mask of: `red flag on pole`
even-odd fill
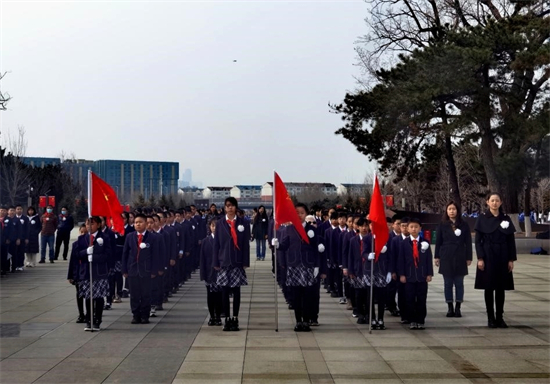
[[[385,246],[389,239],[389,231],[387,225],[383,200],[378,181],[377,176],[375,175],[373,196],[372,196],[369,213],[369,219],[372,224],[372,230],[375,241],[375,258],[377,260],[383,247]]]
[[[113,230],[120,234],[124,234],[124,223],[121,215],[123,210],[115,192],[110,185],[93,173],[94,172],[89,171],[89,178],[88,182],[89,188],[88,194],[89,214],[91,216],[105,216],[107,219],[107,224],[109,224],[112,218]]]
[[[275,171],[274,176],[274,211],[275,229],[278,229],[283,223],[292,222],[303,241],[309,244],[309,239],[305,232],[304,228],[293,203],[289,195],[283,182],[277,173]]]

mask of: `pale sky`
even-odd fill
[[[193,170],[193,179],[207,185],[259,184],[272,179],[272,171],[276,170],[284,181],[359,183],[374,169],[366,157],[358,153],[352,143],[333,133],[343,125],[339,116],[329,113],[328,103],[341,103],[346,92],[357,88],[355,77],[361,74],[355,63],[354,41],[369,31],[364,19],[368,16],[368,5],[362,1],[230,1],[158,2],[116,1],[12,2],[1,0],[1,72],[8,72],[2,83],[2,91],[12,95],[7,111],[0,112],[2,132],[15,132],[18,126],[26,127],[27,156],[56,157],[63,151],[88,160],[111,159],[172,161],[180,163],[180,177],[186,167]]]

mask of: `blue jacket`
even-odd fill
[[[71,232],[74,227],[74,220],[72,216],[70,215],[65,216],[60,214],[59,216],[58,214],[58,223],[57,228],[58,232],[62,232],[64,233]]]
[[[421,251],[421,245],[424,240],[423,238],[419,237],[417,245],[419,257],[418,265],[415,267],[413,255],[413,244],[410,237],[401,242],[399,249],[399,254],[397,264],[397,271],[400,276],[405,276],[407,282],[415,283],[416,282],[426,282],[427,276],[433,276],[433,259],[431,249],[429,246],[426,251]]]
[[[306,233],[313,234],[313,238],[308,235],[309,240],[309,244],[304,241],[299,234],[293,224],[286,227],[286,230],[281,233],[281,238],[279,242],[279,250],[281,253],[280,263],[282,267],[297,267],[301,265],[310,268],[319,268],[319,273],[324,275],[324,263],[322,263],[318,250],[318,235],[315,227],[307,223],[304,229]]]
[[[250,267],[250,225],[236,215],[235,220],[235,228],[237,235],[238,250],[235,246],[231,234],[231,227],[227,222],[225,217],[217,221],[214,243],[214,248],[213,267]],[[237,229],[242,226],[242,232]]]
[[[347,267],[348,271],[348,274],[359,277],[363,277],[368,267],[370,269],[370,261],[368,261],[368,255],[370,252],[372,247],[371,238],[367,235],[362,238],[362,240],[359,234],[348,240],[348,263]],[[362,250],[361,249],[361,243],[363,243]],[[364,265],[368,263],[368,266]]]
[[[217,279],[217,272],[212,266],[214,251],[214,237],[211,236],[213,235],[209,235],[203,239],[201,243],[200,254],[200,280],[205,282],[211,284],[215,283]]]
[[[144,248],[138,247],[138,232],[135,231],[127,234],[124,246],[122,260],[122,273],[132,277],[146,277],[152,275],[157,275],[159,268],[159,243],[159,237],[146,231],[144,232],[144,236],[141,244],[145,244]]]
[[[98,231],[97,235],[94,239],[93,244],[92,279],[94,280],[108,278],[110,260],[112,256],[112,249],[109,237],[100,231]],[[77,255],[79,267],[78,280],[89,280],[89,273],[90,269],[88,260],[87,249],[90,245],[90,234],[79,235],[77,242],[77,249],[75,254]],[[100,245],[98,239],[102,239],[102,245]]]

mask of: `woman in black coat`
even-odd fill
[[[39,251],[39,235],[42,228],[41,220],[34,207],[29,207],[27,211],[27,215],[29,220],[29,229],[28,242],[25,249],[26,254],[25,257],[25,267],[34,267],[36,264]]]
[[[475,289],[484,289],[488,321],[488,326],[492,328],[508,328],[503,318],[503,310],[505,298],[505,290],[514,290],[513,271],[515,261],[517,257],[514,233],[515,229],[509,217],[501,211],[502,199],[498,193],[491,193],[487,198],[488,211],[478,217],[475,227],[476,234],[475,243],[478,260],[475,283]],[[495,316],[495,306],[496,308],[496,319]]]
[[[256,250],[257,260],[265,260],[266,246],[266,242],[268,231],[268,222],[269,220],[263,205],[260,205],[257,213],[254,218],[252,230],[252,239],[256,239]]]
[[[447,317],[461,317],[461,305],[464,295],[464,276],[468,274],[468,268],[471,264],[472,258],[472,241],[470,229],[467,223],[461,220],[460,209],[456,203],[450,202],[446,207],[442,223],[438,225],[435,253],[435,265],[439,267],[439,273],[443,275],[444,281],[444,289],[445,299],[448,305]],[[453,284],[455,288],[455,299],[456,305],[453,309]]]

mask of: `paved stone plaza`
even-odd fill
[[[427,329],[412,331],[398,323],[398,319],[386,314],[387,330],[368,333],[367,325],[358,325],[345,308],[323,291],[321,300],[320,326],[311,333],[294,333],[293,316],[279,293],[279,333],[275,332],[274,315],[274,291],[270,260],[256,262],[254,257],[248,273],[250,286],[244,287],[240,318],[241,332],[222,332],[221,327],[207,327],[206,290],[195,274],[149,325],[130,325],[129,298],[105,312],[101,332],[83,332],[84,324],[76,324],[75,288],[65,280],[68,262],[47,263],[0,280],[0,383],[225,383],[375,383],[379,384],[416,383],[464,384],[469,383],[550,383],[550,258],[546,256],[520,255],[515,270],[516,291],[506,294],[505,317],[510,329],[487,329],[482,292],[473,290],[474,263],[465,282],[466,292],[462,318],[445,318],[447,307],[443,298],[443,280],[439,274],[429,286]]]

